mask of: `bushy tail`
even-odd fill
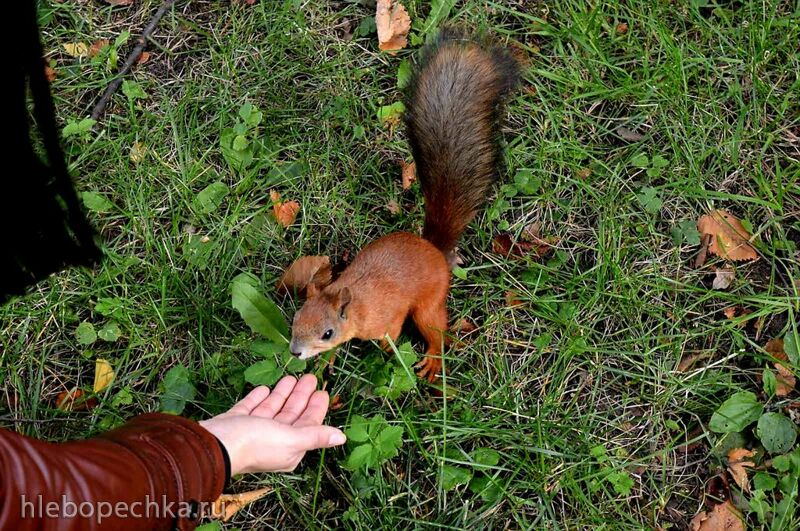
[[[503,49],[484,45],[453,30],[444,30],[435,42],[426,46],[409,86],[406,107],[406,123],[410,143],[425,201],[425,221],[423,237],[432,243],[450,259],[459,237],[481,206],[502,165],[499,138],[503,99],[517,84],[518,68],[516,61]]]

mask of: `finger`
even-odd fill
[[[317,378],[312,374],[307,374],[300,378],[300,379],[283,406],[283,408],[275,415],[274,420],[287,424],[293,424],[306,409],[310,398],[316,389],[317,385]]]
[[[340,430],[336,428],[328,426],[309,426],[295,430],[295,447],[300,449],[306,451],[337,446],[344,444],[347,440],[345,434]]]
[[[316,391],[311,396],[305,409],[297,420],[292,424],[296,427],[317,426],[321,424],[327,412],[330,403],[330,399],[328,393],[324,391]]]
[[[297,383],[296,377],[290,376],[286,376],[279,381],[275,386],[269,396],[254,409],[252,410],[251,415],[272,419],[281,409]]]
[[[259,386],[250,391],[250,393],[224,413],[226,415],[248,415],[269,396],[270,392],[269,388],[265,386]]]

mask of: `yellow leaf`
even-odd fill
[[[130,151],[130,159],[133,163],[137,164],[141,162],[145,157],[147,152],[146,147],[144,144],[136,140],[132,145]]]
[[[256,501],[272,491],[271,487],[266,487],[261,489],[246,492],[238,494],[223,494],[214,502],[213,509],[213,513],[212,517],[226,522],[232,518],[238,511],[247,505]]]
[[[67,54],[73,57],[78,58],[82,58],[87,56],[89,52],[89,45],[86,43],[80,42],[78,43],[65,43],[62,45]]]
[[[93,389],[94,393],[98,393],[107,388],[111,384],[115,377],[115,374],[113,368],[109,362],[103,359],[97,358],[95,366],[95,373]]]

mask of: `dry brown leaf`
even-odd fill
[[[138,59],[137,58],[136,63],[140,65],[145,63],[148,62],[151,56],[151,53],[147,51],[143,51],[140,55]]]
[[[106,2],[107,3],[113,6],[129,6],[133,4],[134,0],[105,0]]]
[[[341,398],[341,397],[338,393],[331,398],[329,407],[331,411],[336,411],[340,409],[345,405]]]
[[[281,197],[279,193],[275,191],[270,191],[270,197],[273,203],[273,214],[278,223],[285,228],[289,227],[295,220],[300,210],[300,204],[296,201],[288,201],[282,202],[280,199]]]
[[[576,175],[578,179],[584,181],[589,178],[592,174],[592,170],[589,168],[582,168],[582,169],[578,171]]]
[[[68,391],[64,391],[58,394],[56,400],[56,407],[61,410],[69,412],[74,411],[87,411],[95,408],[98,404],[97,399],[94,397],[86,398],[84,392],[80,389],[75,388]]]
[[[789,394],[793,391],[796,385],[796,379],[788,367],[781,363],[775,361],[774,366],[777,372],[776,379],[777,383],[775,392],[776,396],[781,397],[787,396]]]
[[[701,216],[697,224],[697,228],[701,235],[711,235],[708,251],[725,259],[734,261],[749,260],[755,260],[758,256],[757,252],[748,241],[751,237],[738,218],[724,210],[715,210],[710,214]]]
[[[469,320],[465,318],[463,318],[456,322],[450,327],[450,331],[454,333],[460,333],[467,334],[477,329],[477,326]]]
[[[326,256],[303,256],[293,262],[280,278],[276,284],[276,290],[282,294],[290,293],[291,294],[296,292],[299,296],[304,297],[308,296],[310,292],[317,292],[332,282],[332,271],[330,257]]]
[[[688,370],[698,361],[709,358],[714,354],[710,351],[705,351],[701,352],[684,356],[679,363],[676,369],[677,372],[685,372]]]
[[[57,73],[55,69],[48,65],[44,67],[45,73],[45,74],[47,81],[51,83],[56,80],[57,74]]]
[[[401,161],[402,177],[402,187],[404,191],[410,188],[416,180],[416,166],[415,162],[407,163],[405,161]]]
[[[394,200],[390,200],[386,205],[387,211],[388,209],[391,214],[396,215],[401,214],[402,210],[399,204]]]
[[[721,268],[715,268],[715,275],[714,279],[712,283],[712,288],[718,290],[724,290],[728,288],[732,284],[735,277],[735,273],[732,268],[726,267]]]
[[[88,53],[89,57],[94,57],[98,55],[104,48],[110,45],[110,41],[107,39],[100,39],[91,44],[89,48]]]
[[[628,24],[623,22],[616,25],[616,32],[619,34],[626,34],[629,28]]]
[[[95,364],[95,369],[93,389],[94,393],[99,393],[108,387],[113,381],[115,377],[115,373],[113,367],[107,360],[98,358]]]
[[[716,505],[710,514],[705,512],[701,512],[692,519],[690,526],[691,531],[744,531],[745,527],[743,522],[743,518],[739,512],[733,505],[730,500],[720,504]]]
[[[741,448],[734,448],[729,451],[727,457],[728,470],[737,485],[745,492],[749,492],[749,481],[746,468],[755,466],[755,462],[750,460],[757,452]]]
[[[272,491],[269,486],[264,488],[237,494],[222,494],[213,504],[213,513],[212,517],[226,522],[232,518],[240,509],[260,499]]]
[[[764,348],[772,357],[778,360],[772,363],[778,373],[776,376],[777,383],[776,388],[776,396],[782,397],[786,396],[794,390],[796,383],[796,379],[788,367],[781,362],[788,361],[788,356],[785,352],[784,347],[784,341],[781,339],[773,339],[768,341]]]
[[[547,254],[552,248],[552,244],[556,242],[556,238],[549,238],[543,239],[534,237],[527,231],[523,233],[523,239],[515,242],[509,233],[502,233],[496,236],[492,242],[492,251],[507,258],[511,257],[520,258],[533,254],[536,258],[540,258]]]
[[[83,42],[76,43],[64,43],[62,46],[67,54],[75,58],[82,58],[87,56],[89,52],[89,45]]]
[[[410,18],[404,6],[391,0],[377,0],[375,20],[378,36],[380,50],[391,52],[402,49],[407,45],[407,36],[411,27],[411,23]]]
[[[506,305],[509,307],[516,307],[520,306],[524,304],[517,293],[513,291],[506,291],[505,294]]]
[[[620,126],[616,128],[616,133],[623,139],[629,142],[638,142],[644,140],[645,136],[624,126]]]

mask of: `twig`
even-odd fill
[[[147,40],[165,13],[175,2],[175,0],[165,0],[153,17],[145,27],[136,45],[127,58],[123,66],[116,77],[108,86],[102,96],[98,101],[91,114],[92,119],[97,120],[103,112],[111,98],[121,84],[124,77],[138,60],[145,48]]]

